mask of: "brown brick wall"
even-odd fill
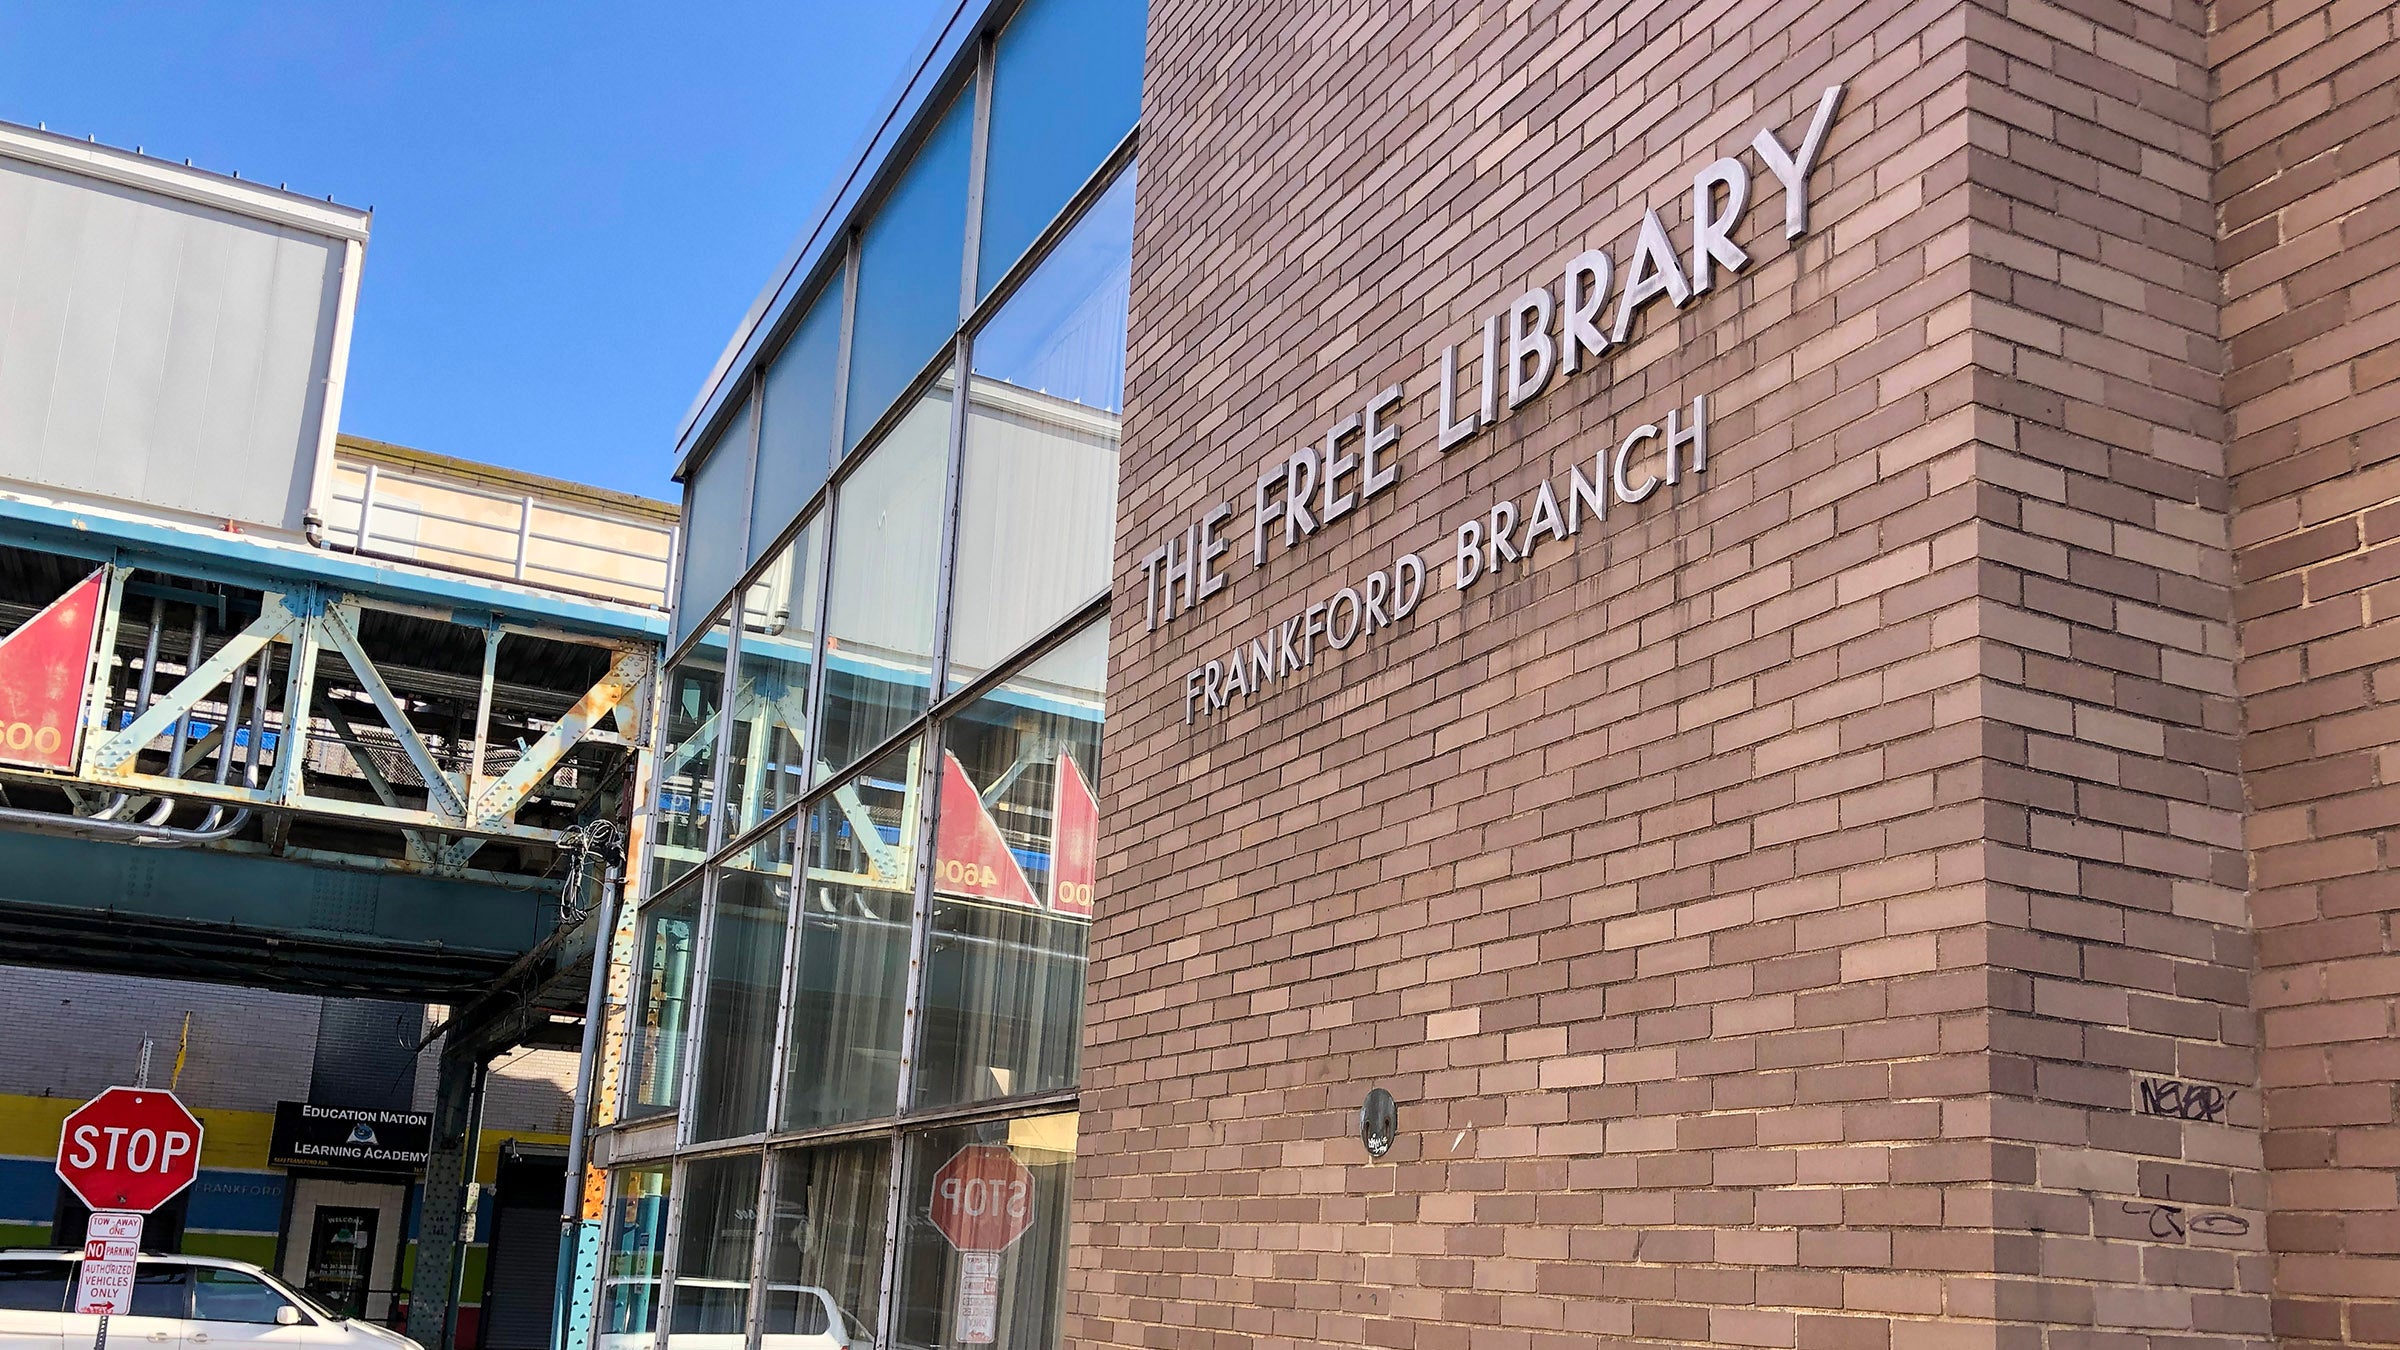
[[[1264,4],[1152,0],[1106,775],[1101,913],[1094,929],[1068,1335],[1079,1346],[1566,1345],[2189,1347],[2269,1344],[2270,1235],[2260,1079],[2241,786],[2260,751],[2236,690],[2236,544],[2244,353],[2221,345],[2212,85],[2227,61],[2194,3]],[[1790,145],[1832,81],[1848,92],[1813,180],[1811,233],[1786,244],[1780,192],[1754,159],[1748,270],[1680,311],[1654,305],[1623,346],[1446,456],[1434,447],[1437,356],[1585,246],[1608,246],[1622,275],[1645,206],[1688,246],[1691,175],[1771,124]],[[1453,590],[1449,528],[1537,486],[1699,394],[1709,398],[1710,473]],[[1398,488],[1255,571],[1246,520],[1259,469],[1395,380],[1406,384]],[[1184,673],[1412,548],[1436,565],[1424,606],[1407,621],[1189,727]],[[1227,591],[1159,632],[1144,632],[1142,554],[1224,500],[1236,503]],[[1352,1131],[1372,1085],[1399,1097],[1404,1131],[1391,1158],[1371,1164]],[[2196,1120],[2162,1109],[2225,1093]]]
[[[2270,1329],[2255,1016],[2252,1010],[2222,402],[2205,14],[2196,3],[2013,0],[1968,11],[1978,122],[1973,164],[1981,453],[1988,735],[1990,741],[1992,1042],[1999,1133],[2028,1148],[1998,1200],[2004,1239],[2002,1269],[2039,1280],[2018,1293],[2040,1301],[2052,1345],[2260,1344]]]
[[[2215,119],[2233,497],[2253,903],[2258,935],[2276,1327],[2286,1347],[2400,1344],[2400,1127],[2394,1111],[2400,1056],[2393,1017],[2400,992],[2400,879],[2393,830],[2400,813],[2400,507],[2400,127],[2400,56],[2389,5],[2257,2],[2217,4],[2209,53],[2218,91]]]

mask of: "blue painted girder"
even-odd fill
[[[301,992],[337,991],[438,1001],[481,985],[539,942],[556,922],[555,892],[433,876],[361,871],[212,849],[163,849],[0,830],[0,948],[13,963],[228,982]]]

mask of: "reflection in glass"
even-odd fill
[[[815,298],[764,376],[759,441],[750,508],[749,561],[756,561],[799,513],[827,476],[831,462],[833,398],[844,284],[839,271]]]
[[[841,483],[836,494],[829,599],[819,781],[838,772],[925,711],[928,705],[937,602],[951,396],[947,378],[920,401]]]
[[[667,1343],[671,1350],[739,1350],[745,1336],[761,1163],[760,1154],[754,1153],[696,1159],[686,1162]]]
[[[901,746],[853,775],[806,813],[801,849],[805,870],[784,1077],[782,1128],[802,1128],[889,1116],[895,1112],[916,854],[917,788],[922,739]]]
[[[961,687],[1107,589],[1111,570],[1135,179],[1129,169],[1111,186],[974,338],[972,395],[965,438],[947,682],[950,689]]]
[[[687,530],[676,611],[680,625],[671,641],[679,641],[692,630],[689,621],[722,599],[743,570],[752,453],[754,403],[745,396],[718,436],[700,456],[688,480],[684,519],[701,527]]]
[[[1077,1079],[1086,942],[1097,853],[1096,801],[1108,633],[1104,620],[1084,630],[945,721],[935,843],[934,899],[921,1019],[923,1038],[915,1084],[918,1108],[1070,1087]]]
[[[766,1127],[775,1019],[788,917],[788,879],[770,874],[721,868],[715,872],[715,911],[710,931],[699,1050],[695,1070],[691,1136],[695,1142],[749,1135]]]
[[[657,804],[652,835],[650,893],[655,895],[696,865],[708,850],[718,741],[728,633],[726,612],[722,609],[708,621],[707,630],[685,655],[668,667],[664,680],[664,707],[657,767]]]
[[[648,902],[641,908],[625,1054],[624,1114],[631,1119],[673,1109],[678,1101],[699,913],[700,886],[696,878],[670,894]]]
[[[1048,1350],[1057,1344],[1059,1308],[1067,1259],[1068,1204],[1078,1117],[1071,1112],[970,1126],[938,1129],[911,1136],[906,1143],[901,1266],[894,1344],[924,1350],[967,1344],[989,1344],[1001,1350]],[[1023,1233],[993,1259],[980,1260],[953,1247],[933,1221],[936,1182],[947,1166],[951,1173],[999,1181],[1011,1228],[1022,1223]]]
[[[774,1155],[760,1350],[823,1350],[829,1337],[847,1336],[855,1350],[864,1350],[880,1317],[880,1288],[891,1151],[886,1141],[878,1140],[816,1149],[785,1150]]]
[[[732,700],[732,728],[726,789],[728,837],[743,834],[797,799],[809,776],[804,746],[819,600],[822,517],[806,526],[744,592],[741,611],[742,630]]]
[[[661,1166],[626,1169],[614,1173],[605,1241],[607,1245],[600,1350],[649,1350],[656,1326],[667,1214],[668,1168]]]
[[[958,95],[864,230],[860,241],[858,287],[849,357],[843,448],[855,448],[899,395],[932,360],[959,323],[961,271],[965,249],[966,196],[974,97]]]
[[[1059,213],[1133,127],[1140,109],[1147,5],[1141,0],[1030,0],[1001,33],[996,47],[979,246],[978,297],[985,295]]]

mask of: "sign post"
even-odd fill
[[[105,1350],[110,1315],[129,1313],[145,1215],[167,1202],[196,1180],[203,1127],[170,1091],[115,1086],[66,1116],[54,1168],[64,1184],[92,1211],[75,1295],[74,1312],[99,1315],[94,1350]]]
[[[955,1318],[955,1337],[961,1344],[992,1344],[996,1337],[1000,1254],[1028,1231],[1033,1218],[1033,1178],[1007,1146],[975,1143],[962,1148],[932,1174],[929,1218],[962,1257]]]

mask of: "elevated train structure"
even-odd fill
[[[215,982],[280,992],[441,1005],[438,1083],[407,1323],[425,1345],[451,1344],[483,1087],[493,1056],[518,1045],[589,1050],[605,991],[594,982],[595,949],[618,938],[614,903],[648,783],[653,698],[678,537],[672,508],[337,433],[369,212],[39,130],[0,124],[0,949],[18,966]],[[593,1279],[599,1201],[577,1172],[587,1093],[577,1092],[562,1270]]]

